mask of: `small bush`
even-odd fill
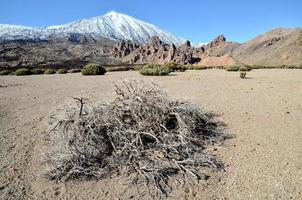
[[[59,74],[65,74],[69,72],[65,69],[60,69],[56,72]]]
[[[72,73],[77,73],[81,72],[81,69],[71,69],[67,72]]]
[[[239,66],[235,65],[228,65],[230,66],[225,66],[225,70],[230,71],[238,71],[239,70]]]
[[[246,70],[247,68],[247,71],[251,71],[253,68],[251,65],[243,64],[242,68],[243,66]]]
[[[208,68],[205,66],[193,66],[193,68],[191,69],[196,70],[204,70]]]
[[[31,71],[29,69],[25,68],[20,68],[22,69],[19,69],[15,71],[15,75],[19,76],[30,75],[31,75]]]
[[[49,69],[45,70],[44,74],[55,74],[57,72],[53,69]]]
[[[45,70],[46,69],[32,69],[31,72],[32,74],[36,75],[40,74],[44,74]]]
[[[168,62],[170,63],[166,63],[164,66],[170,69],[170,71],[174,72],[177,71],[182,72],[186,71],[187,68],[184,66],[177,64],[174,62]]]
[[[136,71],[138,71],[144,67],[141,65],[135,65],[134,67],[133,65],[133,70]]]
[[[163,66],[162,66],[158,64],[147,64],[149,65],[145,65],[142,69],[139,70],[140,74],[150,76],[164,76],[170,74],[171,70],[170,68]]]
[[[7,70],[4,70],[0,72],[0,75],[7,75],[11,74],[11,71]]]
[[[102,67],[96,64],[89,64],[85,66],[82,70],[82,75],[104,75],[106,72],[105,68]]]
[[[239,71],[249,71],[247,70],[249,69],[244,66],[240,66],[239,69]]]
[[[240,72],[240,77],[241,79],[245,79],[246,78],[246,74],[248,73],[244,72]]]
[[[293,69],[298,69],[299,68],[298,65],[289,65],[284,68]]]
[[[264,70],[265,67],[260,65],[256,65],[254,64],[250,67],[253,69],[262,69],[263,68]]]

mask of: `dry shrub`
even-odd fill
[[[29,69],[25,68],[20,68],[22,69],[18,69],[15,71],[15,75],[18,76],[22,76],[31,75],[31,71]]]
[[[97,64],[89,64],[85,66],[84,66],[82,70],[81,69],[82,75],[104,75],[106,72],[105,68]]]
[[[180,64],[178,64],[174,62],[169,62],[167,63],[163,66],[169,68],[171,72],[184,72],[188,69],[186,67]]]
[[[229,66],[225,66],[225,70],[228,71],[238,71],[240,67],[239,65],[227,65]]]
[[[44,74],[45,70],[46,69],[42,69],[36,68],[34,69],[32,69],[31,72],[34,76],[35,75]]]
[[[56,72],[59,74],[67,74],[68,72],[68,70],[64,69],[60,69]]]
[[[7,70],[2,70],[4,71],[0,71],[0,75],[8,75],[12,73],[11,71]]]
[[[180,182],[193,178],[197,181],[206,178],[205,174],[201,172],[201,167],[208,167],[214,169],[220,169],[224,166],[212,156],[205,152],[205,148],[210,144],[223,141],[226,135],[221,127],[213,119],[213,115],[204,112],[196,105],[186,102],[172,100],[155,85],[146,85],[142,82],[130,81],[116,86],[116,99],[109,104],[103,104],[96,106],[85,105],[85,99],[76,99],[79,105],[77,109],[73,108],[69,109],[64,119],[59,120],[51,133],[52,149],[47,155],[49,166],[49,177],[56,180],[65,181],[79,179],[101,179],[117,174],[127,177],[131,177],[131,185],[145,184],[146,192],[151,195],[161,195],[169,193],[172,189],[169,185],[169,180],[176,180]]]
[[[46,69],[44,72],[44,74],[55,74],[57,72],[53,69]]]
[[[171,73],[171,69],[165,66],[164,66],[157,64],[151,63],[144,66],[144,67],[139,70],[139,73],[143,75],[150,76],[165,76],[170,74]]]

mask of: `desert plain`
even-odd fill
[[[148,77],[140,75],[137,71],[117,72],[109,72],[102,76],[83,76],[79,74],[16,76],[0,76],[0,199],[148,199],[148,197],[139,197],[134,187],[124,192],[125,185],[119,177],[98,181],[71,182],[67,184],[59,183],[46,179],[43,175],[44,166],[41,160],[41,155],[49,148],[44,143],[51,128],[48,122],[53,114],[71,102],[73,97],[86,97],[92,102],[108,101],[114,97],[114,84],[124,80],[141,80],[147,83],[156,83],[171,97],[189,101],[199,105],[203,110],[215,113],[217,118],[226,124],[226,131],[233,137],[226,140],[223,144],[212,149],[212,153],[225,164],[225,171],[211,172],[208,182],[198,185],[186,186],[182,189],[174,190],[166,199],[296,199],[302,199],[302,70],[294,69],[261,69],[248,72],[246,79],[239,79],[239,72],[229,72],[217,69],[196,71],[191,70],[181,73],[173,73],[169,76],[159,77]]]

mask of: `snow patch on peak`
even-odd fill
[[[178,46],[184,43],[185,40],[159,28],[159,27],[123,14],[114,11],[110,11],[110,12],[102,16],[95,17],[76,21],[63,25],[51,26],[44,28],[34,28],[17,26],[7,25],[0,25],[0,39],[5,40],[6,39],[10,40],[17,39],[41,39],[58,35],[71,34],[75,33],[80,34],[89,34],[95,38],[100,37],[104,37],[108,38],[112,40],[131,40],[138,43],[149,43],[152,36],[158,36],[164,42],[168,44],[174,44]]]
[[[104,15],[105,16],[118,15],[120,15],[122,14],[115,11],[111,11]]]

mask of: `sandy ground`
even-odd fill
[[[43,142],[50,129],[45,125],[51,114],[75,97],[86,96],[92,101],[102,101],[112,98],[114,88],[112,83],[124,79],[139,79],[149,82],[156,82],[167,91],[170,96],[192,101],[208,111],[212,111],[219,115],[219,119],[227,124],[227,131],[235,136],[214,152],[226,165],[226,171],[213,174],[208,185],[193,186],[170,195],[169,199],[302,199],[302,70],[272,70],[255,70],[248,73],[248,79],[240,80],[238,72],[228,72],[221,70],[188,71],[184,73],[179,73],[166,77],[144,77],[135,72],[116,72],[108,73],[104,76],[86,77],[77,74],[55,75],[42,75],[21,77],[11,76],[0,76],[0,199],[140,199],[135,191],[123,193],[123,186],[118,178],[113,178],[109,180],[72,183],[65,185],[49,181],[42,176],[43,168],[40,156],[47,148]]]

